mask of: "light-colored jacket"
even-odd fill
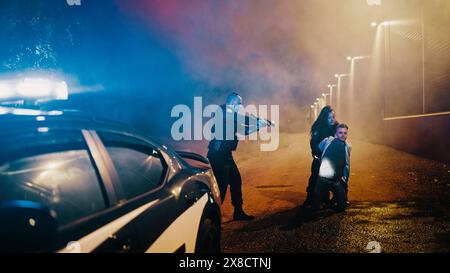
[[[350,144],[347,140],[345,143],[345,164],[343,172],[343,177],[342,177],[345,183],[348,183],[350,172],[350,160],[351,146]],[[335,138],[336,137],[330,136],[330,137],[323,139],[319,145],[319,149],[323,152],[321,157],[322,159],[327,149],[332,142]]]

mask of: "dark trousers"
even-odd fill
[[[321,161],[318,159],[314,157],[311,167],[311,173],[306,190],[307,191],[307,195],[305,203],[308,204],[312,204],[312,200],[314,195],[314,190],[318,177],[320,166]]]
[[[231,153],[209,152],[207,156],[210,162],[213,171],[218,183],[221,195],[222,204],[223,203],[227,190],[229,184],[230,187],[231,196],[232,204],[235,209],[241,209],[243,204],[242,195],[242,181],[240,173],[234,160]]]
[[[319,210],[321,205],[322,205],[324,196],[331,191],[337,203],[337,211],[345,211],[347,198],[346,188],[341,181],[334,181],[330,180],[320,177],[319,176],[314,189],[314,196],[312,202],[312,206],[314,210]]]

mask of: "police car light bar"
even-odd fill
[[[5,81],[0,80],[0,101],[11,100],[37,101],[58,100],[68,100],[68,87],[65,81],[54,81],[49,79],[39,78],[23,78],[25,79],[12,81],[12,80]]]

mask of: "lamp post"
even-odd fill
[[[351,62],[350,68],[349,83],[349,98],[348,96],[349,104],[349,108],[350,120],[354,119],[353,118],[355,101],[354,96],[354,92],[355,72],[355,65],[356,61],[364,60],[369,59],[372,57],[370,56],[360,56],[350,57],[351,56],[347,57],[347,60]]]
[[[327,97],[330,95],[327,93],[322,93],[323,100],[324,102],[324,106],[328,105],[327,104]]]
[[[316,102],[318,101],[314,102],[314,120],[316,120],[318,115],[318,102]]]
[[[333,106],[333,88],[338,86],[335,84],[328,84],[329,92],[329,103],[332,108]]]
[[[367,4],[370,6],[380,6],[382,1],[380,0],[367,0]]]
[[[341,80],[343,77],[347,77],[350,75],[348,74],[335,74],[335,79],[336,77],[338,81],[337,86],[336,106],[336,111],[339,111],[341,107]]]
[[[371,56],[363,56],[349,57],[351,56],[347,57],[347,60],[351,62],[350,71],[350,83],[349,87],[350,91],[350,100],[353,100],[354,93],[353,95],[354,87],[354,82],[355,66],[355,62],[359,60],[371,59]]]
[[[310,118],[311,124],[315,119],[315,106],[314,104],[310,106]]]

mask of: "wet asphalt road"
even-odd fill
[[[317,216],[311,219],[299,206],[304,200],[306,183],[309,173],[309,155],[304,143],[308,138],[304,135],[283,135],[280,150],[265,157],[260,157],[256,144],[242,144],[235,157],[243,177],[244,210],[258,217],[252,222],[239,222],[231,221],[232,209],[228,195],[223,206],[222,247],[224,252],[240,253],[295,252],[333,252],[367,252],[366,248],[369,242],[374,241],[378,242],[383,252],[390,253],[417,252],[450,252],[450,169],[445,164],[407,154],[388,147],[359,142],[353,143],[351,179],[349,192],[350,206],[345,213],[336,213],[330,209],[321,211]],[[260,168],[266,161],[266,168]],[[366,157],[372,158],[368,164]]]
[[[228,252],[311,252],[315,253],[326,252],[364,253],[369,242],[374,241],[379,243],[383,252],[391,253],[416,252],[450,252],[450,226],[449,217],[435,212],[429,207],[413,202],[387,203],[365,202],[358,202],[351,205],[345,213],[335,213],[331,210],[322,211],[316,219],[305,221],[298,216],[296,209],[283,211],[248,223],[231,223],[225,224],[223,239],[223,251]]]

